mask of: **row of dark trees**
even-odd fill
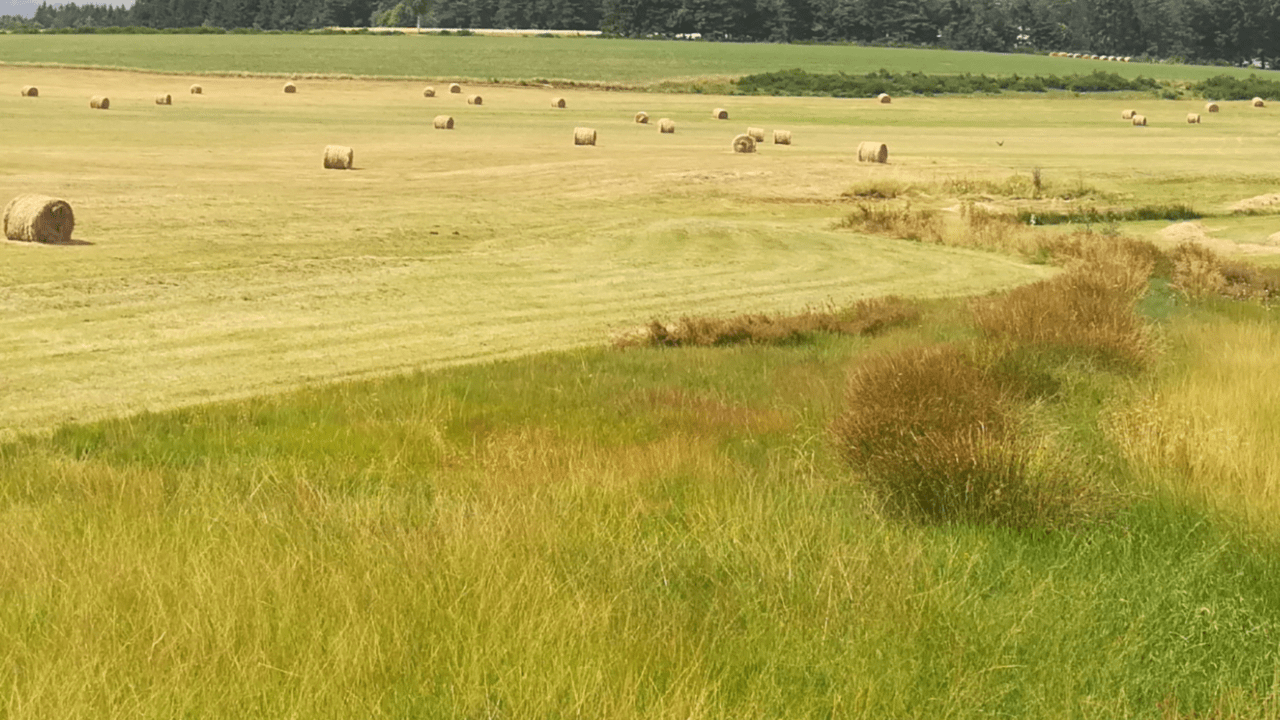
[[[102,5],[40,5],[33,20],[44,28],[139,26],[162,29],[198,26],[274,30],[301,30],[327,26],[414,25],[466,28],[495,27],[601,30],[619,36],[701,35],[704,39],[772,42],[821,41],[926,45],[993,51],[1054,50],[1244,64],[1261,60],[1267,68],[1280,58],[1280,0],[137,0],[131,8]]]

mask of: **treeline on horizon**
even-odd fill
[[[1001,52],[1063,51],[1237,65],[1259,62],[1270,69],[1280,57],[1280,0],[137,0],[132,7],[69,3],[58,7],[42,2],[31,21],[10,17],[5,24],[12,29],[64,29],[114,27],[304,30],[335,26],[494,28],[600,30],[613,37],[698,37],[708,40],[771,42],[850,42],[866,44],[927,46]]]

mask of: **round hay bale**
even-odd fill
[[[158,105],[172,105],[172,95],[165,93],[155,95],[155,103]]]
[[[747,135],[751,136],[754,141],[758,143],[763,143],[765,138],[765,133],[764,129],[755,127],[748,127],[746,133]]]
[[[441,130],[452,130],[454,127],[454,120],[451,116],[445,115],[437,115],[433,121],[433,128]]]
[[[1122,111],[1121,116],[1122,120],[1132,120],[1133,116],[1137,114],[1137,111],[1132,109],[1127,109]]]
[[[858,161],[862,162],[887,163],[888,151],[887,147],[884,143],[874,142],[863,142],[859,144],[857,151],[857,157]]]
[[[292,94],[297,92],[297,86],[292,82],[286,82],[283,88],[283,92],[288,94]]]
[[[458,94],[462,92],[461,86],[457,83],[451,83],[449,87],[449,92],[453,94]]]
[[[353,160],[354,154],[352,148],[338,145],[329,145],[325,148],[323,160],[323,167],[326,169],[337,169],[344,170],[353,168]]]
[[[1122,58],[1122,61],[1127,63],[1132,61],[1132,57],[1130,56],[1126,56]]]
[[[786,130],[775,130],[773,134],[773,142],[777,145],[790,145],[792,141],[792,136],[790,131]]]
[[[14,198],[6,207],[3,216],[3,226],[5,237],[11,240],[50,243],[66,243],[70,241],[74,226],[74,217],[72,209],[67,202],[51,197],[25,193]]]
[[[1139,114],[1135,114],[1132,118],[1132,124],[1135,126],[1147,126],[1147,118],[1143,115]]]
[[[467,96],[467,104],[472,105],[478,106],[483,105],[483,100],[481,96],[477,94]]]
[[[733,139],[732,148],[735,153],[754,153],[756,149],[756,142],[753,137],[747,134],[740,134]]]
[[[29,85],[21,87],[21,96],[26,97],[38,97],[38,88]]]
[[[1187,124],[1201,124],[1201,118],[1200,114],[1194,113],[1189,113],[1187,116]]]
[[[662,118],[657,122],[661,134],[671,134],[675,133],[675,122],[668,118]]]
[[[1260,97],[1254,97],[1251,102],[1252,107],[1259,108],[1265,107],[1265,101]]]
[[[562,97],[557,97],[552,100],[551,107],[555,109],[562,109],[566,107],[566,100]]]
[[[634,117],[634,122],[638,124],[647,124],[649,121],[649,117],[646,112],[641,111],[636,113]]]
[[[714,119],[725,120],[729,119],[729,115],[727,110],[723,108],[715,108],[712,112]]]
[[[94,109],[102,109],[104,110],[109,109],[110,103],[109,98],[102,96],[92,96],[90,100],[90,107]]]
[[[1210,102],[1205,105],[1205,111],[1211,113],[1216,113],[1220,111],[1218,103],[1214,102]]]
[[[892,98],[886,93],[880,93],[877,97],[878,102],[882,104],[889,104],[892,102]]]
[[[423,89],[423,97],[429,98],[434,97],[436,93],[434,87],[429,86]]]
[[[597,135],[596,130],[591,128],[579,127],[574,128],[574,145],[579,146],[584,146],[588,145],[593,146],[596,144]]]
[[[203,90],[202,86],[198,84],[192,84],[189,89],[189,94],[202,94]]]

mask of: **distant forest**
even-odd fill
[[[156,29],[205,27],[232,30],[304,30],[332,26],[425,26],[463,28],[584,29],[622,37],[700,36],[707,40],[786,42],[848,42],[994,51],[1064,51],[1242,65],[1258,62],[1271,69],[1280,58],[1280,0],[137,0],[131,8],[89,4],[41,5],[31,21],[5,17],[10,28],[80,29],[135,26]]]

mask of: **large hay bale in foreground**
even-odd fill
[[[773,143],[779,145],[790,145],[792,142],[792,135],[790,131],[786,130],[775,130],[773,134]]]
[[[1189,113],[1187,116],[1187,124],[1201,124],[1201,118],[1200,114],[1194,113]]]
[[[453,94],[460,94],[462,91],[461,86],[457,83],[451,83],[449,87],[449,92]]]
[[[172,95],[165,93],[155,95],[155,103],[158,105],[172,105]]]
[[[90,107],[94,109],[102,109],[104,110],[109,109],[110,103],[109,99],[105,96],[92,96],[90,100]]]
[[[454,120],[451,116],[445,115],[437,115],[433,121],[433,126],[435,129],[448,130],[452,130],[454,127]]]
[[[352,148],[338,145],[327,145],[324,152],[323,165],[324,169],[342,169],[344,170],[353,168],[353,160],[354,154]]]
[[[754,138],[747,134],[740,134],[733,139],[732,148],[735,153],[754,153],[756,149],[756,142]]]
[[[1137,114],[1137,111],[1132,109],[1127,109],[1122,111],[1121,116],[1122,120],[1132,120],[1133,116]]]
[[[597,135],[596,130],[591,128],[579,127],[574,128],[574,145],[579,146],[594,146],[596,143]]]
[[[645,112],[641,111],[636,113],[634,117],[634,122],[638,124],[647,124],[649,121],[649,115]]]
[[[892,100],[891,96],[886,93],[880,93],[877,97],[878,102],[882,104],[891,104]]]
[[[429,86],[424,88],[423,93],[423,97],[428,97],[426,98],[434,97],[436,93],[434,87]]]
[[[1135,126],[1147,126],[1147,118],[1143,115],[1139,114],[1135,114],[1132,118],[1132,124]]]
[[[297,86],[292,82],[286,82],[282,89],[284,93],[292,94],[297,92]]]
[[[189,94],[203,94],[203,87],[199,84],[192,84],[189,89]]]
[[[472,105],[478,106],[483,105],[483,99],[479,94],[474,94],[467,97],[467,104]]]
[[[858,161],[863,162],[886,163],[888,156],[887,144],[876,142],[861,142],[857,149],[857,157]]]
[[[754,141],[758,143],[763,143],[765,138],[765,133],[764,129],[756,127],[748,127],[746,131],[747,135],[751,136]]]
[[[729,115],[727,110],[723,108],[715,108],[712,112],[714,119],[725,120],[729,119]]]
[[[51,197],[25,193],[14,198],[5,209],[3,216],[3,229],[6,238],[19,241],[53,243],[66,243],[70,241],[74,227],[74,216],[70,205],[65,201]]]
[[[28,85],[21,88],[21,96],[26,97],[38,97],[38,87]]]
[[[1259,108],[1265,107],[1265,101],[1260,97],[1254,97],[1251,102],[1252,107]]]
[[[1210,102],[1205,105],[1205,111],[1211,113],[1216,113],[1220,111],[1219,103],[1214,102]]]
[[[662,118],[657,122],[661,134],[673,134],[675,131],[675,125],[674,121],[668,118]]]
[[[566,107],[566,100],[562,97],[557,97],[552,100],[551,107],[555,109],[562,109]]]

